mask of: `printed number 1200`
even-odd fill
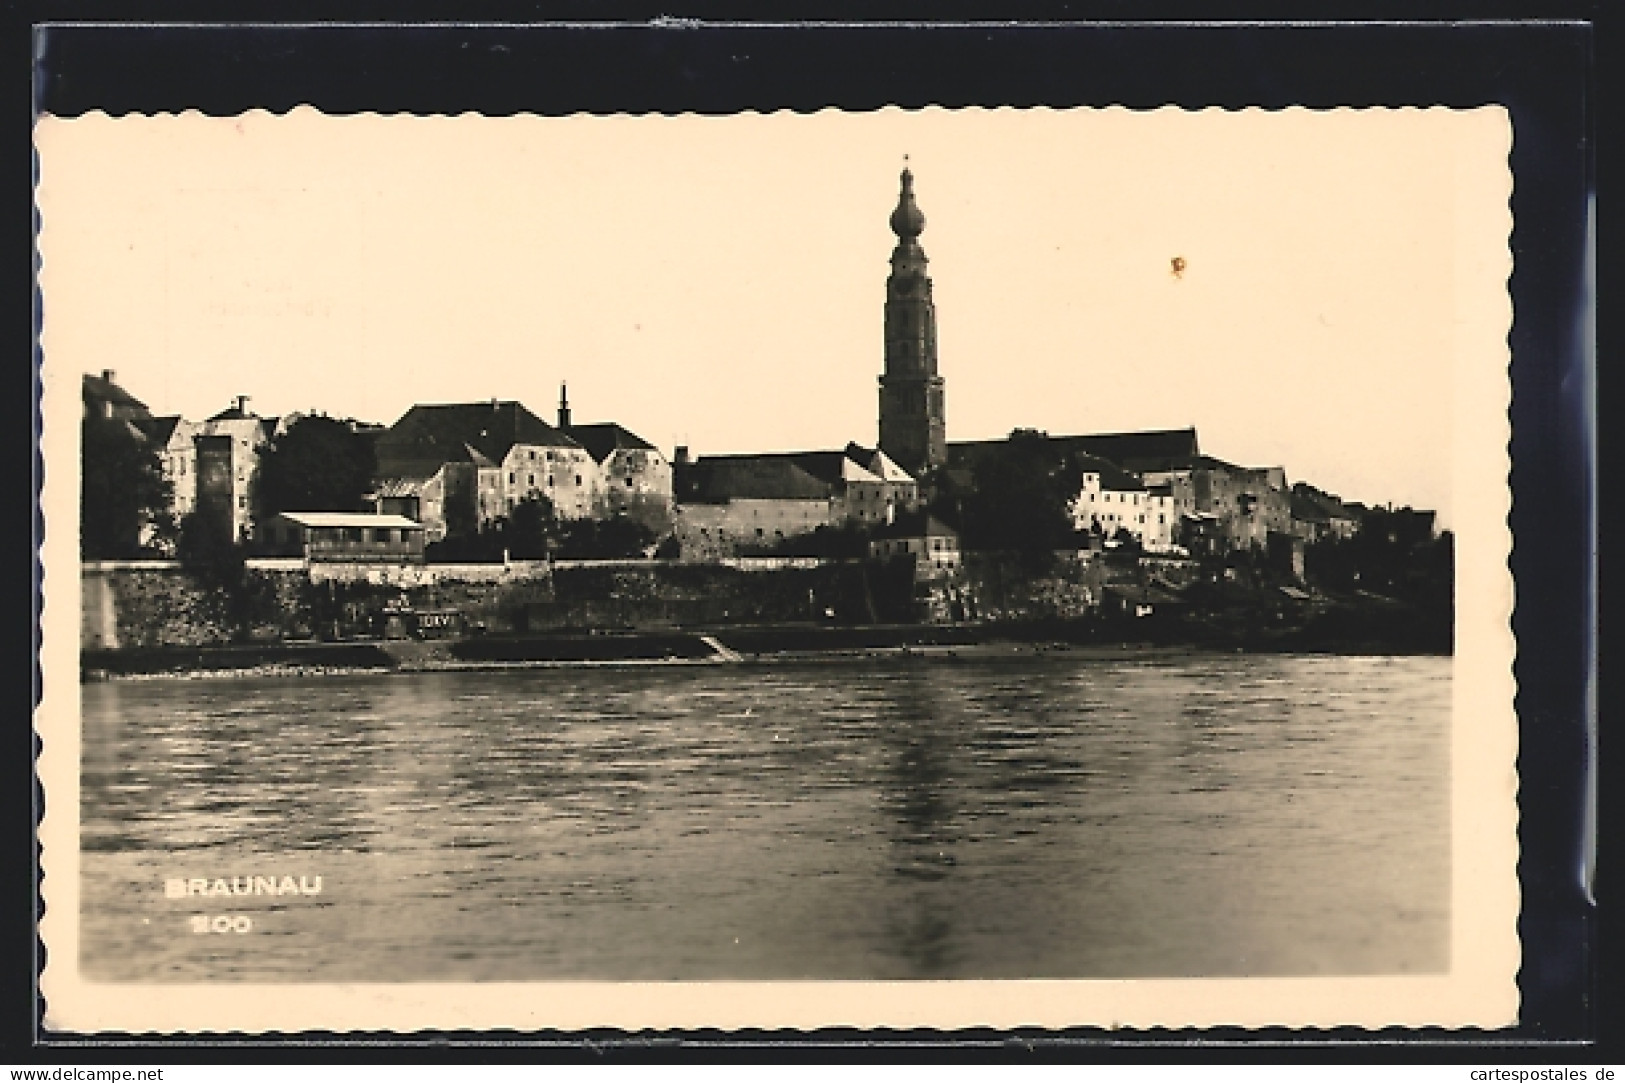
[[[190,918],[190,926],[193,933],[198,934],[216,933],[221,934],[231,933],[244,934],[252,929],[252,920],[244,915],[220,915],[211,917],[206,915],[195,915]]]

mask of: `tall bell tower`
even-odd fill
[[[879,445],[887,456],[917,477],[946,462],[946,440],[943,378],[937,374],[937,343],[935,311],[926,257],[917,240],[926,222],[915,202],[912,173],[904,167],[898,204],[890,219],[890,227],[899,239],[892,255],[884,315],[884,370],[880,378]]]

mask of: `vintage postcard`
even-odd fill
[[[44,117],[37,124],[46,533],[41,776],[46,1024],[64,1032],[813,1027],[1506,1026],[1518,1018],[1515,740],[1508,529],[1509,116],[1489,107],[1367,110],[983,109],[714,116],[323,116],[320,112]]]

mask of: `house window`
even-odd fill
[[[535,476],[533,473],[527,475],[527,486],[533,488],[535,485]]]
[[[246,495],[238,495],[238,505],[239,509],[246,509],[247,501]]]
[[[512,471],[508,475],[508,484],[512,485],[516,483],[516,476]]]
[[[351,527],[344,530],[344,540],[351,543],[359,543],[363,541],[363,529],[355,527]]]
[[[632,476],[628,476],[625,480],[626,487],[629,489],[633,488],[634,484],[634,480]]]
[[[548,475],[546,479],[546,483],[549,488],[553,487],[554,483],[554,479],[552,475]]]

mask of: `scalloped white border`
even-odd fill
[[[77,487],[79,374],[52,367],[49,297],[60,284],[50,259],[52,170],[64,168],[51,137],[57,125],[116,125],[123,121],[98,112],[71,120],[43,117],[38,126],[43,372],[44,539],[43,694],[35,722],[44,747],[37,764],[47,799],[40,830],[46,910],[39,931],[48,952],[42,981],[47,1026],[55,1030],[181,1033],[457,1029],[573,1030],[587,1028],[1043,1027],[1384,1026],[1498,1027],[1514,1023],[1517,1011],[1516,738],[1511,627],[1509,401],[1511,122],[1503,107],[1488,106],[1457,112],[1457,214],[1454,489],[1457,547],[1457,646],[1454,661],[1452,763],[1452,970],[1438,976],[1171,980],[685,983],[113,984],[88,982],[78,975],[79,754]],[[321,123],[326,117],[305,105],[282,115],[281,123]],[[459,118],[366,115],[381,123],[451,123]],[[179,124],[230,123],[190,110],[168,119]]]

